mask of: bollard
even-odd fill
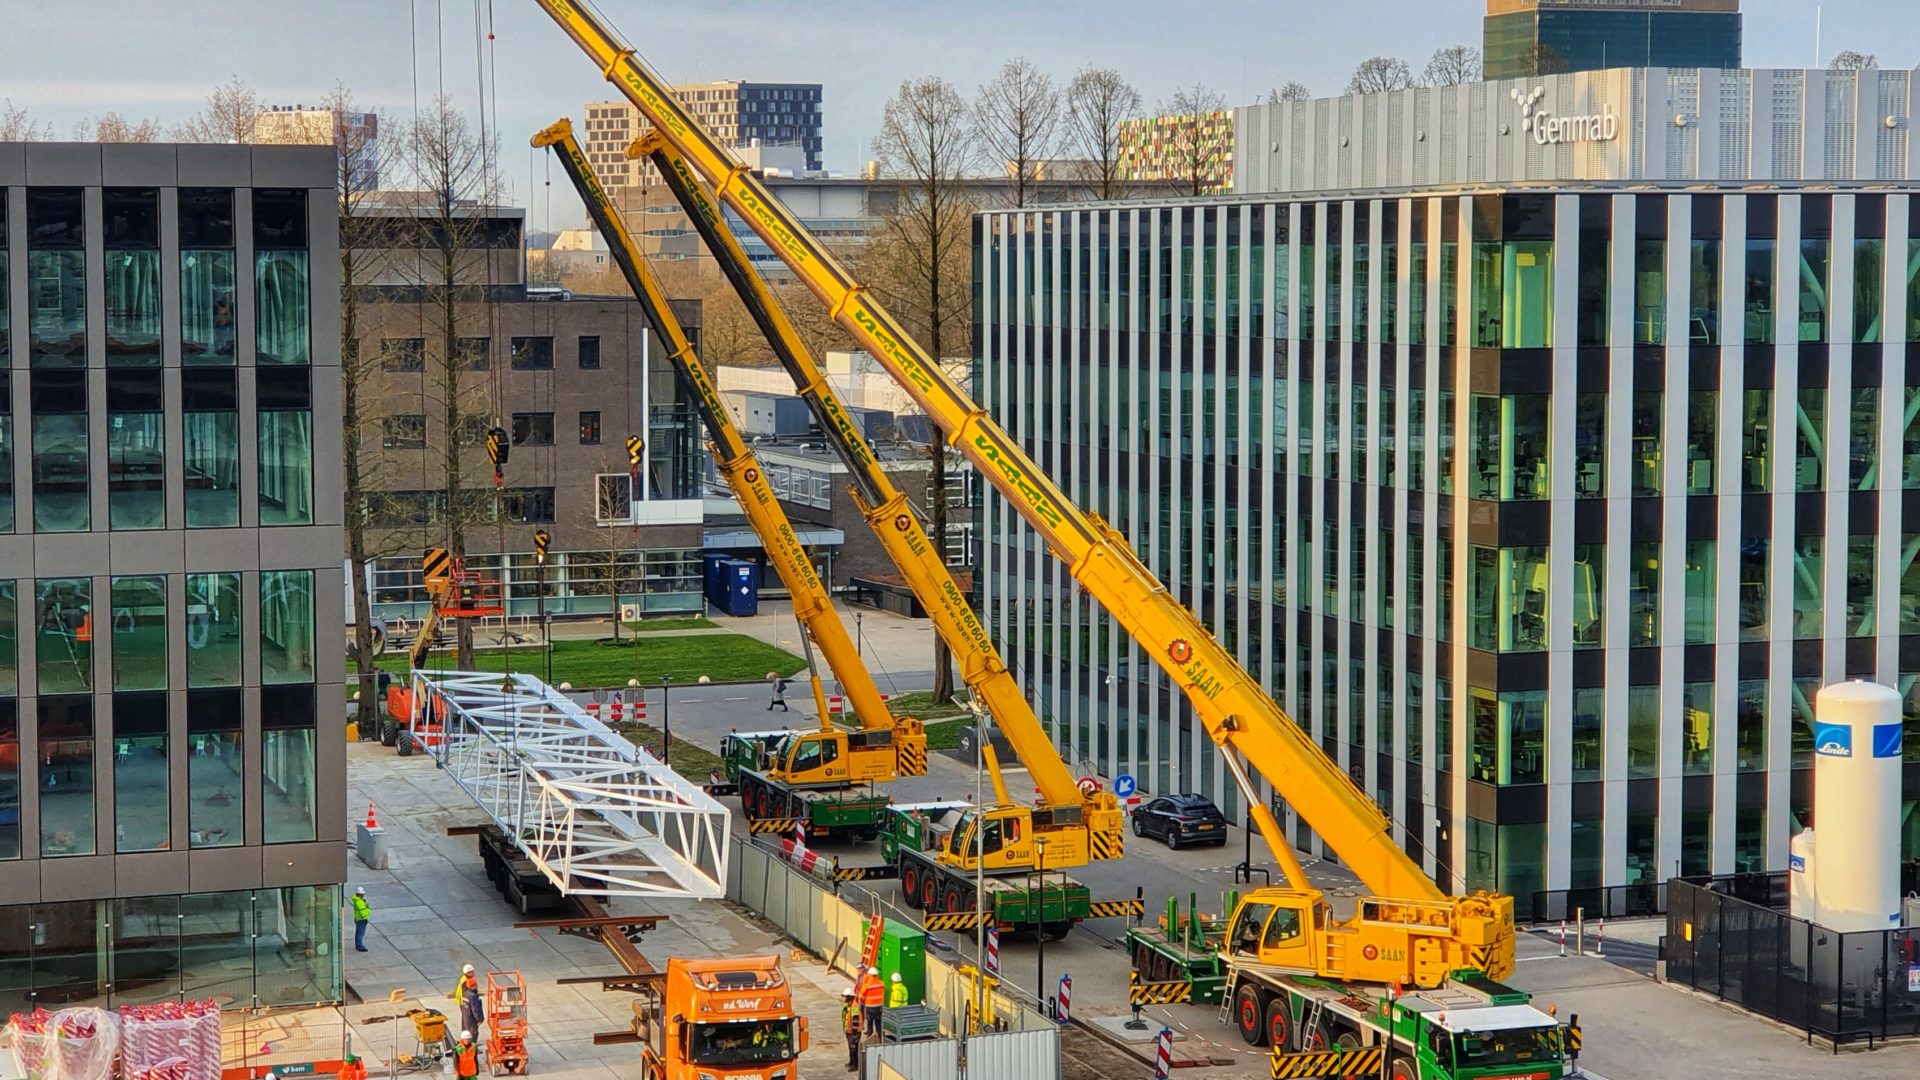
[[[1575,920],[1576,926],[1575,940],[1576,944],[1576,955],[1585,956],[1584,919],[1584,907],[1577,907]]]
[[[1171,1027],[1163,1026],[1156,1039],[1156,1059],[1154,1080],[1169,1080],[1172,1068],[1171,1049],[1172,1049],[1173,1033]]]
[[[1604,958],[1604,920],[1597,923],[1596,936],[1596,946],[1594,956],[1598,958]]]
[[[1567,955],[1566,946],[1566,924],[1564,919],[1560,921],[1559,930],[1559,956],[1563,958]]]
[[[1058,1023],[1065,1024],[1070,1022],[1070,995],[1072,983],[1070,975],[1064,974],[1060,977],[1058,988],[1058,995],[1054,1018]]]

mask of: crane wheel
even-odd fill
[[[930,872],[923,877],[921,884],[922,889],[921,906],[924,910],[930,911],[934,910],[937,889],[937,881],[935,876]]]
[[[963,911],[960,890],[957,886],[949,886],[945,895],[945,904],[943,910],[947,912],[954,913]]]
[[[1265,1013],[1265,1029],[1268,1044],[1276,1048],[1285,1049],[1291,1045],[1293,1024],[1288,1000],[1285,995],[1274,995],[1267,1001]]]
[[[1402,1054],[1395,1053],[1390,1059],[1388,1075],[1391,1080],[1419,1080],[1418,1070],[1413,1060]]]
[[[902,872],[901,879],[903,896],[909,908],[920,908],[918,869],[908,865]]]
[[[1241,984],[1233,993],[1233,1013],[1236,1026],[1244,1042],[1251,1046],[1259,1046],[1265,1044],[1267,1032],[1263,1024],[1263,1009],[1259,991],[1250,984]]]

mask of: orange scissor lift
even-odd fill
[[[486,976],[485,999],[487,1035],[487,1059],[491,1075],[526,1075],[528,1062],[526,1043],[528,1029],[526,985],[519,971],[489,971]]]

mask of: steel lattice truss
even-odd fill
[[[444,724],[444,734],[430,750],[439,763],[560,890],[570,895],[717,898],[724,894],[730,813],[709,795],[532,676],[466,673],[430,675],[416,670],[412,677],[416,717],[434,716]]]

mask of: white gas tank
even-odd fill
[[[1820,690],[1815,701],[1813,821],[1819,836],[1819,856],[1806,868],[1812,877],[1820,924],[1839,931],[1886,929],[1900,926],[1898,819],[1901,805],[1901,698],[1893,689],[1863,680],[1831,685]]]

